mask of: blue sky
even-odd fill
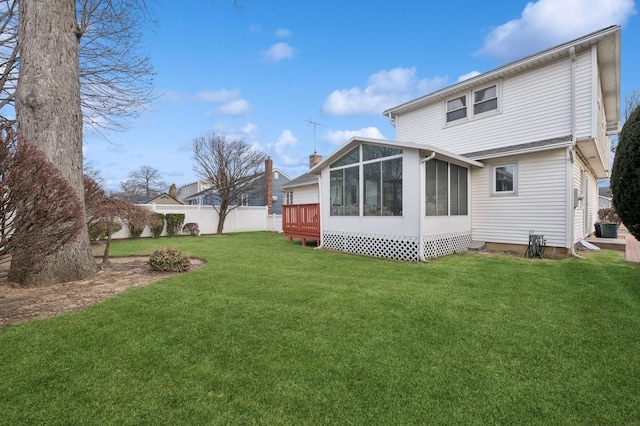
[[[622,24],[622,96],[640,88],[640,24],[634,0],[540,0],[533,2],[509,0],[418,2],[414,0],[379,1],[309,0],[301,1],[267,0],[240,0],[241,10],[234,10],[231,0],[190,0],[177,7],[175,2],[161,0],[155,10],[158,26],[145,32],[145,45],[155,69],[155,89],[158,96],[145,113],[130,122],[128,131],[99,134],[85,130],[84,159],[101,172],[108,190],[116,190],[129,173],[145,165],[158,169],[167,183],[180,186],[198,179],[193,171],[192,140],[212,132],[252,143],[274,158],[274,165],[293,178],[308,170],[308,157],[314,150],[314,127],[304,120],[316,121],[315,151],[326,156],[354,135],[393,139],[396,133],[381,111],[451,84],[466,76],[485,72],[522,57],[614,24]]]

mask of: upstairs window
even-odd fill
[[[446,101],[446,119],[447,123],[458,120],[463,119],[467,117],[467,99],[465,95]]]
[[[473,95],[474,103],[473,107],[475,115],[494,110],[497,110],[498,106],[497,89],[497,85],[492,86],[488,87],[475,91]]]

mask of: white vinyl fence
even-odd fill
[[[268,211],[266,206],[242,206],[236,208],[229,213],[226,218],[223,231],[225,233],[230,233],[256,231],[261,231],[282,232],[282,215],[268,215]],[[152,205],[139,205],[154,212],[163,214],[172,213],[180,213],[185,214],[185,218],[184,223],[197,223],[201,234],[215,234],[217,230],[218,220],[218,214],[212,206],[202,205],[165,205],[153,204]],[[122,239],[131,237],[128,227],[124,226],[122,229],[112,235],[112,239]],[[145,227],[141,237],[152,237],[149,227]],[[165,226],[161,235],[166,237],[166,221]]]

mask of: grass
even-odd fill
[[[299,247],[277,234],[252,233],[229,236],[126,241],[113,244],[112,255],[136,255],[169,245],[208,260],[204,267],[146,287],[130,291],[98,305],[59,317],[0,329],[0,424],[115,424],[120,425],[195,424],[394,424],[640,424],[640,266],[623,261],[619,253],[604,251],[585,259],[531,260],[489,255],[455,255],[422,264],[398,262]]]

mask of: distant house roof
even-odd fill
[[[282,186],[283,189],[285,189],[314,184],[318,184],[318,176],[314,174],[306,173],[299,176]]]
[[[167,193],[163,193],[151,196],[147,196],[134,194],[117,194],[122,200],[131,204],[178,204],[182,205],[183,203],[170,197]]]
[[[610,198],[611,198],[612,194],[611,193],[610,187],[600,187],[598,188],[599,192],[599,196]]]

